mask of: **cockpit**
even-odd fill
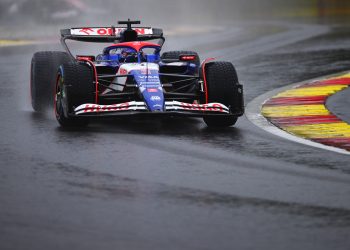
[[[107,47],[103,50],[103,54],[98,56],[96,59],[96,61],[104,62],[112,64],[131,63],[141,63],[146,62],[151,63],[155,63],[159,62],[160,58],[160,46],[152,43],[146,43],[138,42],[136,43],[125,43],[117,44]]]

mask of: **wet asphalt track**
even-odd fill
[[[33,52],[54,46],[1,48],[0,69],[1,80],[0,91],[0,160],[0,249],[243,249],[348,249],[350,244],[350,164],[347,156],[302,145],[268,134],[242,117],[234,127],[219,131],[207,129],[200,119],[152,120],[121,120],[93,123],[88,129],[71,131],[60,129],[52,114],[44,115],[32,113],[28,99],[29,67]],[[198,49],[203,59],[208,56],[218,56],[235,64],[241,81],[244,85],[246,102],[272,89],[296,82],[349,69],[350,65],[349,33],[346,27],[332,27],[313,25],[292,25],[284,23],[235,23],[227,33],[204,34],[199,37],[169,37],[166,49],[181,48]],[[329,102],[329,107],[346,116],[346,110],[334,97]]]

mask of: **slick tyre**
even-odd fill
[[[89,121],[87,117],[74,117],[74,109],[80,105],[86,103],[94,103],[94,99],[95,85],[93,81],[93,72],[89,65],[79,62],[69,62],[62,65],[57,72],[55,96],[55,114],[57,120],[62,127],[83,127],[88,125]]]
[[[51,106],[52,108],[54,89],[55,91],[55,78],[58,67],[62,64],[70,61],[71,60],[68,54],[64,52],[56,51],[45,51],[41,52],[36,52],[33,56],[31,62],[30,92],[31,94],[31,103],[34,110],[38,112],[43,112]]]
[[[189,51],[167,51],[169,52],[164,52],[161,57],[162,60],[171,60],[178,61],[181,54],[182,55],[196,55],[196,59],[192,61],[188,61],[195,64],[196,64],[198,68],[200,65],[200,60],[199,56],[197,52]]]
[[[238,83],[238,79],[236,71],[232,63],[228,62],[221,62],[212,62],[205,66],[206,67],[205,72],[207,88],[208,103],[216,102],[224,104],[228,107],[232,107],[235,103],[234,96],[235,87]],[[232,115],[219,115],[215,116],[208,116],[203,118],[208,127],[228,127],[233,125],[237,122],[237,117]]]

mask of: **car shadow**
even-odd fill
[[[128,137],[124,135],[137,136],[152,136],[159,137],[163,139],[171,139],[190,142],[196,144],[229,149],[238,144],[241,145],[247,136],[245,126],[240,125],[240,118],[235,126],[223,128],[208,128],[201,118],[172,117],[166,118],[135,117],[107,119],[100,119],[92,121],[87,127],[67,128],[62,128],[57,122],[51,113],[42,114],[31,112],[30,117],[32,127],[36,132],[32,133],[46,134],[48,137],[53,132],[55,137],[60,138],[60,141],[83,140],[86,138],[90,140],[101,140],[102,136],[109,135],[115,138],[122,134],[124,139]]]
[[[190,136],[202,134],[208,135],[233,134],[239,133],[239,129],[235,126],[224,128],[208,128],[201,118],[183,118],[176,117],[166,118],[162,118],[130,117],[126,118],[121,118],[107,119],[91,121],[87,127],[79,128],[63,128],[59,126],[57,128],[57,132],[68,133],[111,133],[116,134],[121,133],[125,134],[125,133],[145,135],[186,136]]]

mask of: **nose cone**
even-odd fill
[[[143,96],[149,110],[149,111],[154,112],[163,112],[164,110],[164,96],[163,92],[161,88],[146,88],[143,93]]]
[[[150,112],[162,112],[166,109],[164,108],[165,104],[163,89],[160,81],[159,72],[159,67],[157,64],[149,63],[138,65],[137,70],[133,70],[132,72],[145,102]]]

